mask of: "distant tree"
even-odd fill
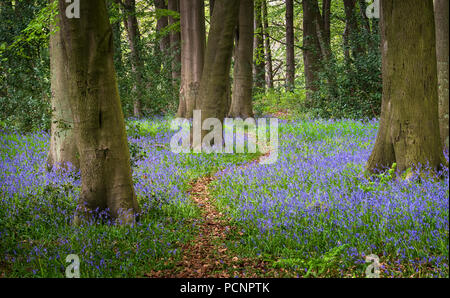
[[[449,0],[434,0],[435,10],[436,36],[437,63],[438,79],[439,88],[438,90],[439,98],[439,111],[440,133],[443,146],[448,150],[449,148],[449,30]]]
[[[294,40],[294,25],[293,27],[294,17],[293,0],[286,0],[286,86],[287,90],[291,90],[294,88],[295,78],[295,61]]]
[[[234,74],[234,82],[231,106],[229,113],[230,117],[239,117],[245,119],[249,117],[253,117],[252,102],[252,94],[253,80],[252,76],[253,64],[253,39],[254,33],[253,28],[254,24],[253,23],[254,5],[253,0],[240,0],[238,28],[236,36]]]
[[[157,13],[156,15],[160,17],[157,18],[156,25],[156,31],[160,36],[159,45],[159,49],[164,55],[168,55],[170,46],[170,36],[169,34],[165,34],[164,30],[166,29],[169,24],[169,19],[168,17],[164,15],[160,15],[160,11],[159,13],[158,10],[163,10],[168,9],[167,6],[166,0],[155,0],[155,6]]]
[[[317,27],[319,18],[318,13],[320,13],[317,0],[302,0],[303,8],[303,54],[307,101],[312,103],[312,94],[318,90],[316,83],[318,79],[317,75],[320,69],[321,63],[321,50]]]
[[[433,13],[433,0],[411,0],[405,1],[381,0],[382,61],[383,93],[380,125],[375,145],[367,165],[368,171],[373,171],[396,164],[399,171],[404,171],[414,165],[428,165],[432,168],[439,169],[444,160],[439,130],[437,77],[435,27]]]
[[[181,36],[179,30],[170,32],[170,45],[171,49],[175,52],[174,57],[172,61],[172,78],[174,82],[180,81],[181,74],[179,70],[181,63],[181,55],[180,46]],[[180,13],[180,0],[168,0],[168,9],[175,12]],[[169,25],[173,25],[178,21],[173,17],[169,15]]]
[[[266,84],[268,88],[273,88],[274,86],[274,79],[273,68],[272,55],[270,39],[269,28],[269,18],[268,13],[267,2],[266,0],[262,0],[263,18],[264,41],[265,52],[266,68]]]
[[[111,216],[123,223],[133,223],[139,208],[134,190],[131,172],[130,157],[125,128],[125,124],[119,96],[113,58],[113,38],[105,0],[82,0],[80,7],[80,18],[70,18],[64,17],[68,4],[63,0],[59,0],[59,14],[61,18],[61,26],[58,32],[61,42],[62,58],[67,74],[67,83],[70,107],[73,114],[75,136],[80,157],[81,189],[79,204],[74,222],[80,223],[88,211],[103,210],[108,208]]]
[[[262,0],[254,0],[254,7],[255,11],[254,16],[254,46],[253,44],[254,51],[254,66],[253,70],[254,82],[254,86],[258,88],[263,90],[265,87],[265,67],[264,46],[264,42],[262,12]]]
[[[126,15],[124,21],[125,28],[126,28],[129,45],[131,56],[132,71],[134,80],[133,90],[134,112],[134,117],[139,118],[142,116],[142,106],[144,85],[143,72],[143,65],[141,49],[141,39],[139,30],[138,23],[136,16],[136,5],[135,0],[124,0],[120,2],[122,3]]]

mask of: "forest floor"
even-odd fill
[[[122,226],[109,222],[95,221],[83,226],[71,225],[80,190],[80,174],[72,169],[47,172],[45,165],[49,143],[49,133],[22,134],[18,132],[0,132],[0,277],[65,277],[66,257],[71,254],[79,255],[81,277],[366,277],[366,256],[373,254],[379,257],[381,277],[448,277],[449,201],[448,166],[438,175],[414,175],[409,179],[391,169],[377,175],[364,175],[364,168],[373,146],[378,125],[377,121],[332,120],[280,121],[278,159],[274,165],[257,162],[262,153],[222,154],[173,154],[169,145],[174,132],[170,130],[170,118],[127,121],[127,130],[132,162],[134,186],[142,212],[139,222],[132,226]]]
[[[210,193],[209,189],[211,182],[215,179],[214,176],[204,176],[190,183],[190,188],[188,191],[190,198],[201,211],[201,218],[198,223],[199,233],[194,240],[184,244],[181,248],[183,255],[181,260],[176,263],[176,265],[169,269],[154,271],[145,274],[146,277],[193,278],[219,278],[242,277],[246,278],[266,276],[267,277],[287,277],[288,271],[282,270],[277,270],[266,261],[261,258],[250,257],[244,258],[240,258],[229,252],[225,244],[232,230],[237,229],[230,224],[230,219],[217,209],[215,199]],[[269,156],[266,154],[238,167],[242,169],[247,168],[259,163],[263,156]]]

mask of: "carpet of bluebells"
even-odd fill
[[[134,226],[122,226],[100,220],[80,226],[71,225],[77,203],[80,186],[79,173],[70,169],[47,171],[46,162],[49,143],[49,133],[37,133],[24,135],[0,131],[0,276],[17,277],[65,277],[66,255],[75,254],[79,255],[81,277],[131,277],[142,276],[151,270],[170,268],[181,254],[178,248],[181,243],[192,239],[196,232],[196,220],[200,215],[198,208],[190,202],[187,190],[192,179],[211,174],[224,167],[246,162],[255,157],[248,154],[229,155],[185,154],[173,154],[170,150],[170,138],[173,134],[168,120],[158,119],[143,121],[129,121],[127,127],[136,194],[142,210],[139,222]]]
[[[273,261],[275,266],[294,270],[302,276],[364,277],[367,266],[365,257],[373,253],[378,257],[382,277],[449,277],[449,174],[447,166],[439,173],[431,173],[425,168],[401,175],[396,173],[395,166],[375,176],[364,175],[364,167],[373,147],[377,129],[377,122],[339,121],[322,121],[298,122],[283,125],[280,129],[280,145],[278,162],[273,165],[260,165],[249,168],[237,168],[217,173],[214,193],[220,205],[240,228],[240,232],[227,245],[235,250],[248,255],[258,255]]]
[[[437,173],[427,173],[426,168],[409,173],[408,179],[396,173],[394,168],[374,176],[364,175],[364,168],[376,136],[377,122],[312,120],[280,123],[280,145],[277,164],[267,165],[238,166],[254,159],[256,154],[174,154],[170,152],[170,122],[166,119],[127,121],[135,187],[142,210],[140,220],[135,226],[122,226],[107,222],[91,222],[77,227],[71,224],[76,206],[80,185],[79,173],[70,169],[47,171],[45,164],[50,137],[47,133],[21,134],[0,130],[0,276],[17,277],[65,277],[66,255],[77,254],[81,259],[81,277],[138,277],[151,270],[170,268],[182,252],[179,248],[182,243],[192,240],[198,230],[196,223],[200,215],[198,208],[191,203],[187,191],[190,180],[215,173],[212,191],[218,205],[236,228],[227,243],[230,252],[239,255],[265,258],[277,268],[290,271],[296,276],[360,277],[365,275],[365,255],[374,254],[379,257],[382,277],[449,277],[449,200],[448,167]]]

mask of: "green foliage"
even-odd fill
[[[3,22],[0,31],[0,121],[4,127],[25,131],[30,131],[38,129],[48,129],[50,125],[50,106],[49,102],[50,92],[50,78],[49,65],[48,38],[50,31],[47,29],[52,15],[53,8],[45,1],[15,1],[14,5],[3,4],[0,9],[0,18]]]

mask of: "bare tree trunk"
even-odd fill
[[[181,61],[182,59],[181,72],[180,101],[177,115],[180,117],[193,118],[193,111],[197,105],[198,92],[203,70],[206,41],[204,2],[203,0],[192,0],[190,1],[180,1],[181,46]]]
[[[253,80],[252,75],[253,67],[253,40],[254,32],[253,28],[254,24],[254,7],[253,0],[240,0],[238,33],[236,37],[234,73],[234,82],[231,106],[229,116],[234,117],[238,117],[245,119],[249,117],[253,117],[252,100],[252,87]]]
[[[397,169],[402,172],[415,165],[428,165],[432,168],[439,169],[441,164],[444,160],[439,133],[437,79],[435,36],[435,28],[433,14],[433,0],[411,0],[407,1],[381,0],[382,41],[382,64],[383,90],[382,109],[379,129],[375,145],[367,165],[367,169],[372,172],[385,167],[391,167],[392,163],[397,163]]]
[[[79,168],[78,150],[76,145],[75,134],[73,128],[74,123],[69,100],[69,84],[67,71],[64,59],[63,43],[61,39],[61,34],[59,32],[50,35],[50,61],[51,83],[51,106],[52,110],[51,125],[50,147],[47,159],[47,167],[49,170],[54,167],[63,166],[67,163],[71,163],[74,167]],[[59,25],[59,15],[58,18],[58,27]],[[52,25],[52,31],[54,30]]]
[[[274,87],[273,80],[273,67],[272,56],[270,40],[269,30],[268,13],[267,5],[266,0],[262,0],[263,10],[263,15],[264,37],[265,50],[266,68],[266,84],[268,88],[272,88]]]
[[[262,0],[255,0],[254,5],[255,10],[254,19],[254,46],[253,44],[254,52],[254,67],[253,71],[254,79],[254,85],[258,88],[264,90],[265,86],[265,68],[264,45],[263,31],[262,14]]]
[[[143,69],[140,50],[140,36],[136,14],[136,9],[135,0],[124,0],[123,2],[126,15],[124,23],[127,33],[129,45],[131,53],[131,60],[133,76],[134,80],[135,80],[133,88],[134,106],[134,116],[138,118],[142,117],[142,104],[143,96],[142,91],[144,87],[143,84],[142,69]]]
[[[110,215],[121,223],[133,223],[139,210],[134,190],[131,173],[130,159],[123,115],[118,91],[113,59],[113,38],[105,1],[82,0],[80,7],[80,18],[71,19],[63,17],[61,21],[61,29],[58,33],[62,41],[63,57],[68,76],[69,101],[74,118],[74,128],[80,156],[81,188],[79,203],[74,223],[79,224],[90,211],[109,209]],[[65,1],[59,0],[59,15],[63,16],[68,5]]]
[[[171,49],[175,52],[172,64],[172,78],[175,84],[179,79],[180,81],[181,74],[179,70],[181,63],[181,58],[180,43],[181,37],[179,31],[171,32],[170,37],[170,43]],[[173,11],[180,12],[180,0],[168,0],[168,9]],[[171,15],[169,18],[169,25],[172,25],[176,23],[176,21]]]
[[[294,18],[293,11],[293,0],[286,0],[286,89],[291,91],[294,87],[295,81],[295,61],[294,40],[294,33],[293,22]]]
[[[449,30],[448,32],[449,24],[449,0],[434,0],[435,10],[436,40],[437,60],[439,103],[439,110],[440,132],[441,140],[444,147],[447,151],[449,148]]]
[[[204,68],[199,93],[199,107],[202,113],[202,124],[204,119],[211,118],[216,118],[223,122],[223,120],[226,116],[228,111],[226,108],[227,94],[227,85],[229,85],[229,77],[233,47],[234,32],[238,22],[239,6],[240,0],[215,0],[214,11],[206,51]],[[202,131],[202,137],[206,132]]]

